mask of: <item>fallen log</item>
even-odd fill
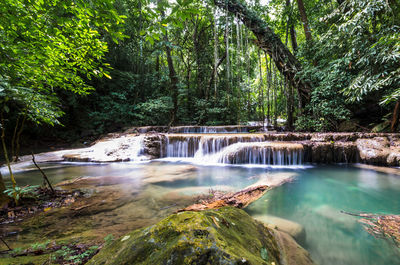
[[[343,213],[354,216],[361,217],[359,221],[363,226],[366,231],[373,236],[377,238],[381,238],[386,239],[391,243],[393,243],[396,247],[400,248],[400,215],[383,215],[360,213],[352,213],[341,211]]]
[[[269,187],[270,186],[264,185],[259,185],[261,186],[250,187],[235,193],[229,193],[225,194],[221,192],[217,192],[210,194],[213,196],[208,199],[203,200],[199,203],[191,205],[185,208],[179,210],[176,212],[191,211],[200,211],[210,209],[217,209],[226,206],[232,206],[238,208],[243,208],[247,206],[254,201],[258,199],[265,194]]]

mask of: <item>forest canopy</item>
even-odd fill
[[[0,96],[3,116],[2,128],[7,128],[6,137],[12,139],[14,128],[29,127],[29,135],[40,135],[44,130],[57,137],[71,140],[118,130],[130,126],[153,125],[207,125],[242,124],[251,121],[264,121],[276,126],[278,118],[286,121],[285,128],[290,130],[311,131],[363,130],[386,131],[398,131],[400,87],[400,5],[398,0],[334,0],[273,0],[269,1],[231,0],[202,1],[192,0],[115,0],[67,1],[51,0],[33,1],[3,1],[0,5]],[[63,124],[63,129],[59,126],[49,129],[48,125]]]

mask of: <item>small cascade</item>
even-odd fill
[[[243,135],[221,136],[206,136],[202,137],[200,141],[198,150],[195,155],[195,158],[200,158],[204,156],[209,155],[215,154],[219,152],[225,148],[231,145],[236,143],[247,142],[247,143],[254,142],[260,142],[264,141],[264,135],[253,135],[247,134],[249,135]]]
[[[186,133],[184,134],[191,133],[211,134],[220,133],[247,133],[251,131],[259,131],[263,127],[259,125],[250,125],[246,126],[242,125],[232,125],[230,126],[183,126],[171,127],[169,130],[170,133]]]
[[[222,135],[215,134],[213,135],[192,135],[176,134],[167,135],[166,146],[166,157],[191,157],[200,158],[205,155],[214,154],[220,151],[224,148],[232,144],[240,142],[259,142],[264,141],[264,135],[260,134],[250,134]]]
[[[301,165],[303,161],[303,145],[295,143],[281,142],[266,142],[265,134],[214,134],[204,135],[194,134],[190,135],[180,134],[167,134],[165,144],[165,157],[191,158],[194,162],[202,164],[250,164],[273,165],[278,165],[282,166],[289,165]]]
[[[264,142],[260,143],[237,143],[229,146],[219,153],[211,157],[210,158],[210,162],[229,164],[252,164],[273,165],[286,166],[301,165],[303,161],[303,146],[300,144],[276,142]]]
[[[199,145],[201,137],[199,136],[191,136],[171,135],[167,135],[166,142],[166,147],[165,156],[168,157],[194,157],[195,154],[199,148]]]

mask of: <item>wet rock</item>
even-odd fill
[[[163,152],[162,147],[163,149],[163,144],[161,143],[165,142],[165,137],[164,135],[156,134],[150,135],[152,134],[148,135],[145,135],[143,143],[144,145],[143,150],[144,148],[143,153],[149,156],[151,158],[149,159],[154,159],[162,157]]]
[[[281,251],[273,231],[253,219],[242,210],[230,207],[225,207],[218,210],[208,210],[200,212],[185,212],[172,215],[153,226],[143,229],[136,230],[124,236],[109,246],[104,248],[86,264],[92,265],[103,264],[116,264],[120,265],[127,264],[222,264],[283,264],[286,257],[281,259],[281,254],[288,252]],[[285,245],[285,239],[280,238],[281,245]]]
[[[322,205],[314,209],[315,213],[316,213],[320,216],[329,220],[334,223],[338,226],[344,229],[352,230],[357,225],[356,218],[353,216],[348,215],[343,213],[338,209],[331,207],[333,206],[327,205]]]
[[[292,265],[309,265],[314,264],[309,253],[304,249],[288,234],[282,231],[274,230],[274,234],[280,248],[282,255],[281,254],[283,264]]]
[[[354,163],[359,161],[359,156],[357,146],[354,142],[334,142],[333,149],[334,158],[333,162],[338,163]]]
[[[356,142],[360,157],[363,162],[371,164],[387,164],[387,159],[390,154],[390,143],[387,137],[376,137],[371,139],[358,139]]]
[[[329,142],[316,142],[312,144],[311,151],[312,153],[311,162],[316,163],[332,163],[334,158],[333,145],[333,143]]]
[[[255,215],[257,216],[253,216],[253,218],[267,225],[267,227],[279,230],[289,234],[291,236],[299,242],[305,242],[306,235],[305,230],[303,226],[295,222],[289,220],[274,216],[268,215]]]
[[[293,180],[298,174],[299,173],[293,172],[268,172],[254,177],[258,178],[257,182],[249,186],[250,187],[257,187],[255,186],[265,185],[271,188],[277,187]]]
[[[152,184],[168,183],[176,181],[185,181],[193,179],[193,180],[197,177],[192,173],[197,170],[196,166],[183,164],[175,167],[166,167],[154,168],[153,170],[149,170],[146,174],[142,176],[143,180],[143,183]]]
[[[371,170],[373,171],[380,172],[388,174],[400,176],[400,170],[399,168],[389,167],[379,166],[371,165],[359,164],[355,164],[354,167]]]
[[[143,155],[143,144],[144,138],[143,136],[129,135],[120,136],[116,136],[110,136],[110,138],[105,138],[97,142],[90,147],[82,149],[74,150],[63,155],[63,158],[68,161],[95,162],[116,162],[137,160],[144,160],[149,159]]]

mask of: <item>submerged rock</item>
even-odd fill
[[[273,230],[254,220],[244,211],[230,207],[224,207],[218,210],[209,210],[198,212],[183,212],[169,216],[155,225],[146,228],[133,231],[103,249],[86,264],[92,265],[109,264],[121,265],[126,264],[277,264],[312,264],[310,258],[308,263],[294,263],[293,259],[288,259],[282,256],[287,250],[280,251],[280,245],[288,246],[281,237],[277,241]],[[300,256],[304,258],[304,253]]]
[[[306,235],[305,230],[303,226],[293,221],[292,221],[282,218],[270,215],[257,215],[252,217],[255,218],[255,219],[266,224],[269,228],[274,228],[280,231],[282,231],[288,234],[300,242],[305,242]]]

